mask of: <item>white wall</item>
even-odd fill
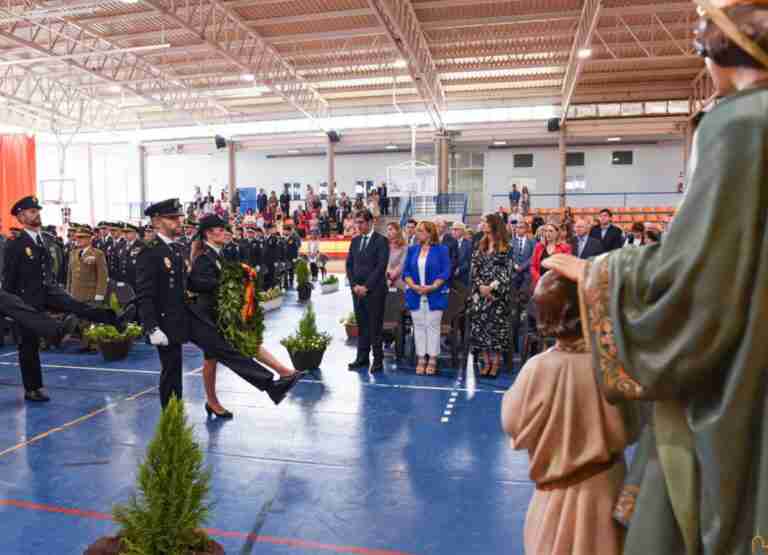
[[[651,145],[617,145],[594,147],[574,147],[568,151],[585,153],[585,165],[581,167],[568,167],[568,176],[583,176],[586,181],[585,193],[614,193],[618,191],[636,193],[676,191],[679,177],[683,167],[683,144],[670,142]],[[532,205],[540,207],[554,207],[558,205],[557,193],[559,189],[560,167],[557,147],[544,148],[510,149],[495,149],[487,152],[485,161],[486,209],[491,210],[500,202],[499,198],[491,198],[495,194],[507,195],[515,178],[536,178],[536,189],[530,193],[549,194],[553,196],[532,198]],[[619,206],[624,204],[624,196],[619,194],[570,197],[567,204],[574,206]],[[648,206],[676,204],[680,199],[679,195],[659,194],[645,196],[629,197],[626,204]],[[632,150],[634,154],[634,164],[630,166],[616,166],[611,163],[613,150]],[[513,168],[513,155],[531,152],[534,156],[534,168]]]
[[[298,182],[315,186],[327,180],[328,170],[328,162],[326,157],[298,157],[268,159],[263,152],[245,151],[236,154],[236,169],[237,183],[239,187],[254,187],[281,192],[284,182]],[[383,181],[386,177],[386,168],[410,160],[410,153],[397,152],[360,155],[337,155],[335,159],[335,175],[339,193],[343,191],[353,195],[356,180],[372,180],[376,183]]]
[[[147,201],[152,202],[170,198],[178,198],[183,202],[193,201],[195,188],[198,185],[204,194],[210,186],[216,199],[220,190],[228,188],[228,152],[224,150],[209,154],[148,155],[146,161]]]
[[[112,145],[97,145],[92,147],[92,165],[94,222],[91,221],[89,194],[88,146],[84,144],[74,144],[66,149],[64,176],[75,180],[75,192],[76,202],[69,205],[72,213],[71,220],[80,223],[95,223],[101,220],[127,220],[129,215],[128,202],[137,202],[140,197],[139,184],[139,159],[137,146],[128,144]],[[37,168],[38,192],[40,192],[40,180],[59,178],[59,157],[57,145],[49,144],[37,144]],[[44,225],[60,225],[62,220],[60,207],[53,205],[45,205],[43,216]]]

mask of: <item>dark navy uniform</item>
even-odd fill
[[[284,238],[284,253],[286,264],[286,280],[285,278],[286,289],[289,289],[293,287],[294,277],[294,263],[299,256],[299,252],[301,244],[301,240],[297,233],[292,233],[286,238]]]
[[[181,246],[173,242],[167,243],[160,235],[148,243],[138,254],[136,264],[136,289],[140,319],[149,334],[159,328],[167,336],[169,345],[157,347],[162,367],[159,387],[161,404],[164,408],[174,393],[178,399],[182,399],[182,345],[188,341],[188,330],[186,312],[186,290],[187,268]],[[182,214],[181,205],[176,198],[147,207],[145,214],[151,216]]]
[[[265,239],[262,259],[264,271],[264,288],[269,289],[276,285],[276,266],[281,260],[282,249],[278,237],[274,235],[270,235]]]
[[[2,285],[4,290],[21,298],[22,301],[37,311],[48,309],[59,312],[73,313],[86,320],[120,326],[119,320],[113,311],[106,309],[93,307],[77,301],[67,294],[56,282],[56,278],[53,274],[51,254],[44,242],[42,234],[38,232],[35,238],[27,231],[22,231],[17,239],[8,242],[5,252],[5,260]],[[21,340],[18,346],[19,360],[24,386],[27,394],[37,392],[43,385],[39,353],[40,338],[36,329],[24,327],[24,323],[19,319]],[[41,209],[35,197],[24,197],[12,207],[12,214],[16,216],[25,209]],[[31,400],[48,400],[37,398]]]

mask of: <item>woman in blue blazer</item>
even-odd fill
[[[407,285],[405,300],[412,317],[416,351],[419,359],[416,370],[417,374],[435,375],[437,371],[437,361],[440,351],[440,336],[442,315],[448,304],[449,289],[447,282],[452,274],[452,267],[447,247],[441,245],[436,227],[432,222],[425,221],[416,226],[416,244],[410,247],[407,253],[402,276]],[[427,356],[430,360],[427,367]]]

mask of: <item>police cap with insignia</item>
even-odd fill
[[[29,209],[40,209],[44,208],[39,204],[38,198],[35,196],[27,196],[17,201],[13,206],[11,210],[11,214],[15,216],[19,214],[21,211]]]
[[[123,226],[122,231],[126,233],[130,232],[134,232],[138,233],[140,230],[140,228],[134,225],[129,223],[125,223]]]
[[[221,228],[226,228],[228,224],[221,218],[215,214],[211,214],[205,216],[201,218],[198,224],[198,230],[196,236],[198,238],[202,238],[203,233],[208,230],[214,228],[220,227]]]
[[[145,211],[145,215],[149,217],[179,217],[184,215],[182,205],[178,199],[174,198],[175,199],[168,199],[148,206]]]

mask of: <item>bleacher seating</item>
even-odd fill
[[[625,207],[611,208],[613,215],[613,223],[626,231],[630,229],[633,223],[655,223],[664,228],[671,221],[676,212],[676,208],[671,206],[659,206],[655,207]],[[564,210],[560,208],[539,208],[530,210],[529,217],[540,216],[547,220],[555,218],[561,218]],[[591,221],[597,221],[601,208],[594,207],[592,208],[571,208],[575,218],[584,218]]]

